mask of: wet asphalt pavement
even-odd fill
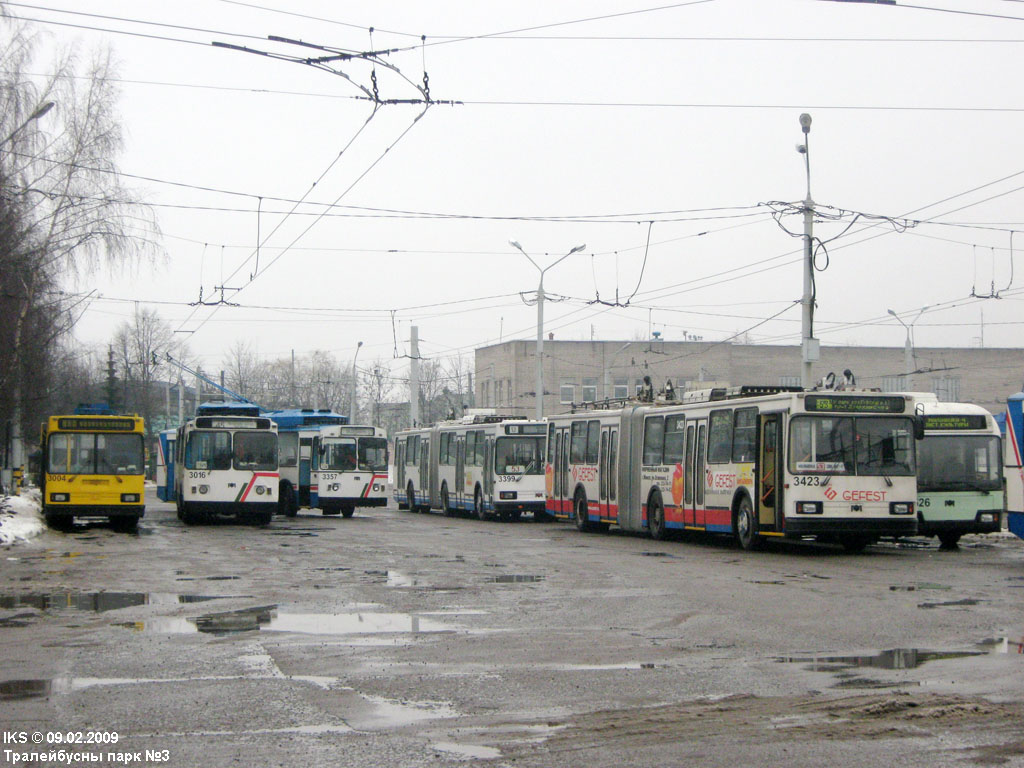
[[[151,497],[138,535],[116,533],[99,524],[44,535],[0,554],[0,722],[5,732],[1,765],[14,765],[15,754],[61,749],[103,754],[103,763],[181,766],[492,766],[831,765],[975,766],[1024,764],[1024,542],[1009,536],[965,537],[958,552],[940,551],[934,539],[878,544],[857,555],[833,547],[773,542],[764,553],[744,553],[726,539],[696,536],[664,543],[633,535],[582,534],[564,523],[495,523],[377,508],[345,519],[307,511],[262,528],[233,525],[183,526],[172,509]]]

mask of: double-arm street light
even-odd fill
[[[543,415],[543,395],[544,391],[543,378],[543,309],[545,297],[543,284],[545,272],[558,264],[569,256],[581,251],[585,248],[585,244],[575,246],[567,253],[548,266],[542,268],[523,248],[517,241],[509,240],[509,244],[521,252],[539,272],[539,283],[537,291],[537,333],[536,356],[536,418],[540,419]]]
[[[914,389],[912,382],[912,376],[916,368],[914,359],[915,355],[913,332],[913,327],[923,314],[930,307],[926,306],[921,308],[914,319],[909,325],[903,321],[897,313],[891,309],[886,310],[891,315],[906,329],[906,335],[904,351],[904,370],[906,378],[906,384],[910,391]]]

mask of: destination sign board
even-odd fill
[[[805,397],[805,410],[809,412],[855,413],[878,413],[891,414],[904,413],[906,406],[906,402],[902,396],[870,395],[854,395],[832,394],[825,395],[809,394]]]
[[[60,417],[58,421],[58,429],[65,431],[91,431],[130,432],[135,430],[135,419],[125,418],[72,417]]]
[[[987,429],[986,416],[982,414],[936,414],[923,416],[925,431],[932,430],[983,430]]]

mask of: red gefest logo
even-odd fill
[[[829,501],[833,500],[837,496],[837,492],[832,488],[830,487],[826,489],[825,494],[824,494]]]

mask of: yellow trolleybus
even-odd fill
[[[118,530],[133,530],[144,513],[144,426],[142,417],[131,415],[114,415],[108,408],[80,406],[73,415],[53,415],[42,425],[40,483],[43,511],[47,523],[53,527],[69,527],[76,518],[106,518]]]

